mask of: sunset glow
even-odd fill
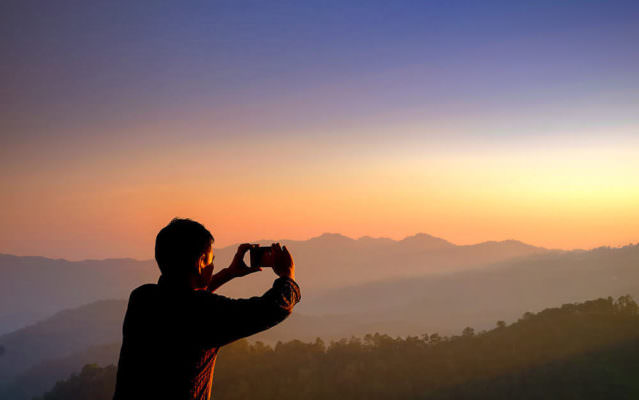
[[[442,5],[434,14],[443,26],[424,23],[432,16],[397,7],[403,18],[385,20],[383,7],[362,15],[351,27],[348,16],[359,15],[359,8],[338,9],[345,19],[335,18],[336,5],[313,11],[301,6],[270,21],[261,18],[259,8],[241,11],[212,6],[206,10],[183,10],[177,17],[191,22],[166,26],[157,15],[140,13],[139,30],[115,32],[104,16],[91,14],[91,25],[48,26],[47,12],[74,22],[85,10],[21,10],[7,28],[11,61],[3,73],[9,105],[1,111],[0,252],[74,259],[114,257],[152,258],[154,236],[173,216],[196,218],[212,230],[218,247],[261,239],[305,239],[331,231],[357,238],[365,235],[398,239],[423,231],[461,245],[490,240],[516,239],[538,246],[567,249],[625,245],[639,241],[639,55],[634,47],[639,31],[630,11],[613,10],[599,18],[599,6],[569,6],[551,11],[542,3],[525,11],[501,4],[502,18],[487,12],[469,16]],[[22,38],[20,23],[32,28]]]

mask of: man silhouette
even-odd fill
[[[169,399],[173,400],[192,399],[204,400],[209,399],[212,387],[212,377],[217,353],[221,346],[272,327],[285,319],[300,299],[300,290],[295,281],[295,265],[288,250],[277,243],[273,244],[269,262],[278,277],[271,288],[260,297],[245,299],[233,299],[214,294],[214,290],[231,279],[259,271],[261,267],[248,267],[243,260],[245,254],[251,247],[250,243],[240,245],[230,266],[213,275],[213,236],[203,225],[188,219],[174,219],[156,235],[155,257],[162,274],[157,284],[147,284],[132,290],[123,326],[123,341],[120,354],[114,400]]]

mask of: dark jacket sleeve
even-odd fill
[[[224,345],[241,338],[249,336],[274,326],[282,321],[291,313],[294,306],[301,298],[300,289],[296,282],[288,278],[277,278],[270,289],[260,297],[254,297],[246,299],[234,299],[204,291],[198,295],[197,304],[199,319],[196,336],[205,347],[215,347]]]

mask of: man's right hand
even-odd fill
[[[273,251],[274,258],[274,262],[273,269],[276,275],[280,277],[285,277],[290,279],[295,280],[295,265],[292,257],[285,245],[282,249],[279,243],[274,243],[272,247]]]

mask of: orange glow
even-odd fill
[[[432,150],[416,141],[392,152],[380,145],[310,143],[307,139],[275,145],[265,141],[252,146],[238,142],[215,143],[211,142],[168,148],[158,146],[99,156],[89,155],[42,164],[41,168],[3,177],[5,191],[0,210],[2,252],[76,258],[124,257],[151,258],[155,233],[174,216],[191,217],[211,228],[219,248],[233,243],[263,239],[305,239],[327,232],[338,232],[351,237],[382,236],[397,239],[422,231],[463,245],[489,240],[516,239],[539,246],[565,249],[628,244],[639,239],[639,186],[636,179],[639,163],[630,146],[627,150],[594,148],[549,151],[536,148]]]

